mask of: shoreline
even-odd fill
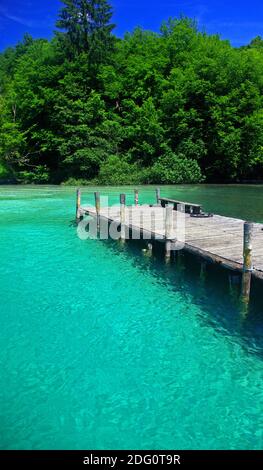
[[[142,183],[108,184],[101,184],[94,182],[88,182],[88,181],[83,184],[80,179],[80,182],[68,183],[64,182],[58,183],[47,182],[43,183],[33,183],[19,182],[15,180],[8,179],[6,180],[0,180],[0,186],[48,186],[71,187],[109,187],[125,187],[129,186],[133,187],[148,186],[186,186],[220,186],[218,185],[233,186],[252,185],[258,186],[263,185],[263,180],[248,180],[232,182],[226,181],[210,182],[190,183],[184,182],[186,183]]]

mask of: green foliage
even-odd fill
[[[86,52],[90,60],[90,64],[104,62],[108,52],[113,50],[114,39],[111,33],[114,27],[110,22],[112,15],[112,9],[107,0],[61,0],[64,4],[60,11],[57,23],[57,28],[64,30],[59,35],[63,45],[66,49],[71,57]]]
[[[137,183],[141,182],[172,183],[208,181],[234,181],[263,178],[263,50],[261,37],[256,37],[248,46],[237,49],[218,37],[199,32],[195,22],[187,18],[171,19],[162,26],[159,34],[137,28],[121,40],[112,36],[111,7],[107,0],[64,0],[57,25],[60,30],[50,42],[43,40],[34,40],[28,34],[15,48],[9,48],[0,55],[0,166],[21,181],[32,182],[95,181],[105,184]]]
[[[149,182],[154,183],[170,184],[193,183],[199,183],[204,180],[199,166],[196,160],[194,160],[184,157],[184,155],[180,154],[177,155],[172,153],[168,153],[157,160],[151,169],[149,173],[148,178]]]
[[[3,166],[3,164],[0,164],[0,180],[8,177],[9,175],[9,173],[6,167]]]
[[[144,174],[142,170],[136,163],[130,163],[123,157],[114,156],[110,156],[107,161],[106,161],[101,165],[99,174],[96,182],[103,185],[108,185],[131,184],[138,184],[143,182],[143,178]]]
[[[73,186],[77,187],[82,186],[86,186],[90,184],[93,184],[93,181],[77,178],[70,177],[65,181],[61,183],[64,186]]]
[[[18,175],[18,180],[19,180],[25,183],[30,183],[28,184],[34,183],[38,184],[47,183],[50,181],[50,177],[49,170],[45,165],[39,165],[33,170],[35,171],[21,171]]]
[[[250,43],[248,47],[254,48],[263,49],[263,38],[262,40],[261,36],[257,36],[257,37],[253,39]]]

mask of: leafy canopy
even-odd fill
[[[171,19],[161,25],[160,34],[138,28],[119,40],[113,35],[112,8],[107,0],[63,0],[57,24],[59,30],[52,40],[34,40],[28,34],[16,47],[6,49],[0,56],[0,175],[13,175],[18,181],[35,182],[61,182],[69,180],[96,181],[103,184],[140,183],[176,183],[210,181],[235,181],[263,178],[263,40],[258,36],[246,47],[234,48],[226,41],[199,31],[195,22],[187,18]]]

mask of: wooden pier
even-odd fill
[[[183,249],[193,253],[208,261],[217,263],[228,269],[243,273],[243,294],[249,296],[251,276],[263,279],[263,224],[245,222],[244,220],[215,215],[209,217],[204,214],[185,213],[177,214],[183,209],[174,210],[173,204],[169,206],[169,200],[165,198],[167,204],[164,208],[160,200],[160,192],[156,190],[157,203],[153,205],[138,205],[138,192],[135,190],[135,203],[131,206],[125,206],[125,195],[120,195],[120,203],[116,206],[110,207],[101,207],[97,204],[93,206],[81,205],[78,192],[77,197],[78,204],[77,211],[78,217],[90,216],[99,219],[121,226],[121,239],[130,238],[130,231],[139,232],[143,238],[154,239],[166,244],[166,254],[168,258],[171,249]],[[178,228],[185,233],[178,236]],[[97,202],[98,196],[96,192],[95,197]]]

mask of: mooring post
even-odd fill
[[[166,238],[165,247],[165,256],[166,260],[169,260],[171,256],[171,239],[170,241],[172,229],[173,213],[173,208],[170,206],[166,206],[165,211],[165,240]]]
[[[135,206],[138,206],[139,196],[139,192],[136,188],[134,191],[134,198]]]
[[[100,229],[100,193],[98,192],[94,192],[95,199],[95,203],[97,218],[97,230],[99,233]]]
[[[158,205],[160,202],[160,188],[156,188],[156,201]]]
[[[80,219],[80,215],[81,199],[81,189],[78,188],[76,192],[76,220],[79,221]]]
[[[245,222],[244,225],[243,249],[243,264],[242,287],[242,298],[243,302],[248,304],[249,302],[251,286],[252,263],[252,242],[253,224],[249,222]]]
[[[126,195],[124,194],[120,194],[120,214],[121,232],[120,230],[121,240],[125,241],[125,213]]]

